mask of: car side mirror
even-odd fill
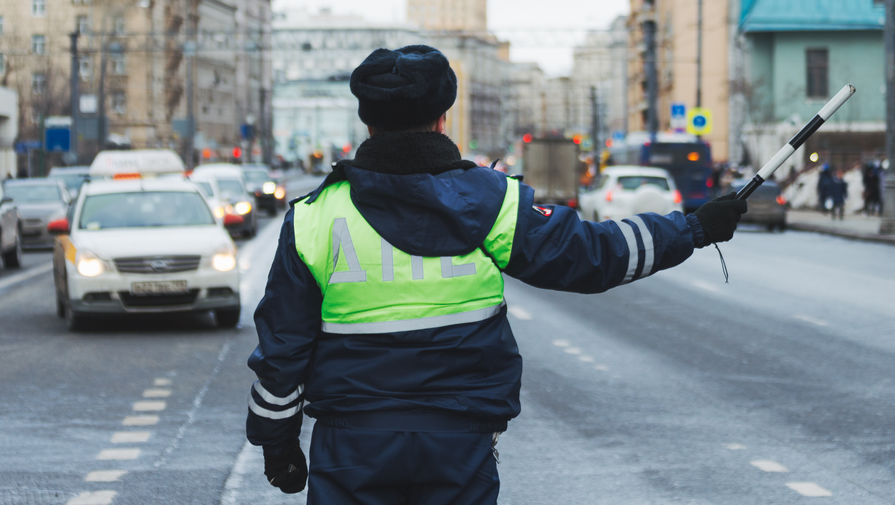
[[[53,235],[62,235],[70,233],[70,226],[67,218],[61,218],[52,221],[48,223],[47,228],[48,232]]]
[[[242,216],[234,214],[226,214],[223,219],[223,224],[225,228],[231,228],[240,226],[244,223],[244,219]]]

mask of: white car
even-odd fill
[[[605,168],[600,176],[591,187],[579,195],[579,204],[582,217],[595,221],[622,219],[639,213],[652,212],[664,215],[673,211],[682,211],[682,197],[675,185],[672,177],[665,169],[653,167],[620,165]]]
[[[51,222],[48,227],[56,236],[53,263],[58,316],[64,317],[70,330],[80,330],[90,319],[109,314],[203,311],[213,311],[219,326],[232,327],[238,323],[240,312],[239,274],[236,247],[224,226],[243,222],[238,216],[228,216],[223,223],[216,220],[207,202],[193,183],[181,178],[157,177],[116,180],[96,180],[83,185],[78,198],[67,218]]]
[[[197,166],[190,175],[190,179],[197,181],[205,181],[214,180],[214,194],[213,199],[218,201],[224,208],[226,213],[237,214],[243,218],[243,224],[230,228],[231,235],[249,237],[255,237],[258,228],[257,217],[254,205],[254,196],[249,193],[246,187],[241,168],[237,165],[222,163],[215,163]]]

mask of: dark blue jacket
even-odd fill
[[[248,440],[257,445],[275,445],[298,436],[301,424],[301,401],[309,417],[337,416],[363,412],[395,413],[413,411],[449,412],[487,421],[505,421],[518,415],[522,361],[504,310],[488,320],[433,329],[374,335],[335,335],[321,332],[321,293],[312,275],[296,253],[292,209],[286,214],[264,296],[254,315],[260,343],[247,362],[260,379],[252,389],[247,427]],[[454,144],[439,134],[422,134],[427,149],[419,149],[419,138],[374,136],[362,145],[355,160],[338,165],[322,186],[341,179],[350,180],[352,201],[372,227],[391,244],[407,253],[424,256],[452,256],[467,253],[480,246],[495,221],[509,179],[502,173],[461,160]],[[668,215],[642,214],[617,222],[598,223],[580,220],[574,210],[563,206],[535,207],[533,189],[522,183],[512,254],[504,273],[536,287],[593,294],[679,264],[702,242],[702,230],[695,218],[675,212]],[[294,205],[314,205],[318,190]]]

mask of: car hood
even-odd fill
[[[225,230],[220,226],[208,226],[152,228],[134,228],[91,231],[87,230],[78,230],[75,240],[78,249],[87,249],[105,259],[121,257],[173,255],[209,255],[221,248],[232,247],[232,241]]]
[[[61,217],[65,215],[67,208],[63,203],[19,203],[17,205],[19,213],[22,218],[47,218],[56,216]]]

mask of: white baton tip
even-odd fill
[[[839,107],[843,104],[856,92],[856,88],[850,83],[843,86],[836,95],[829,100],[817,114],[825,121],[837,111]]]

